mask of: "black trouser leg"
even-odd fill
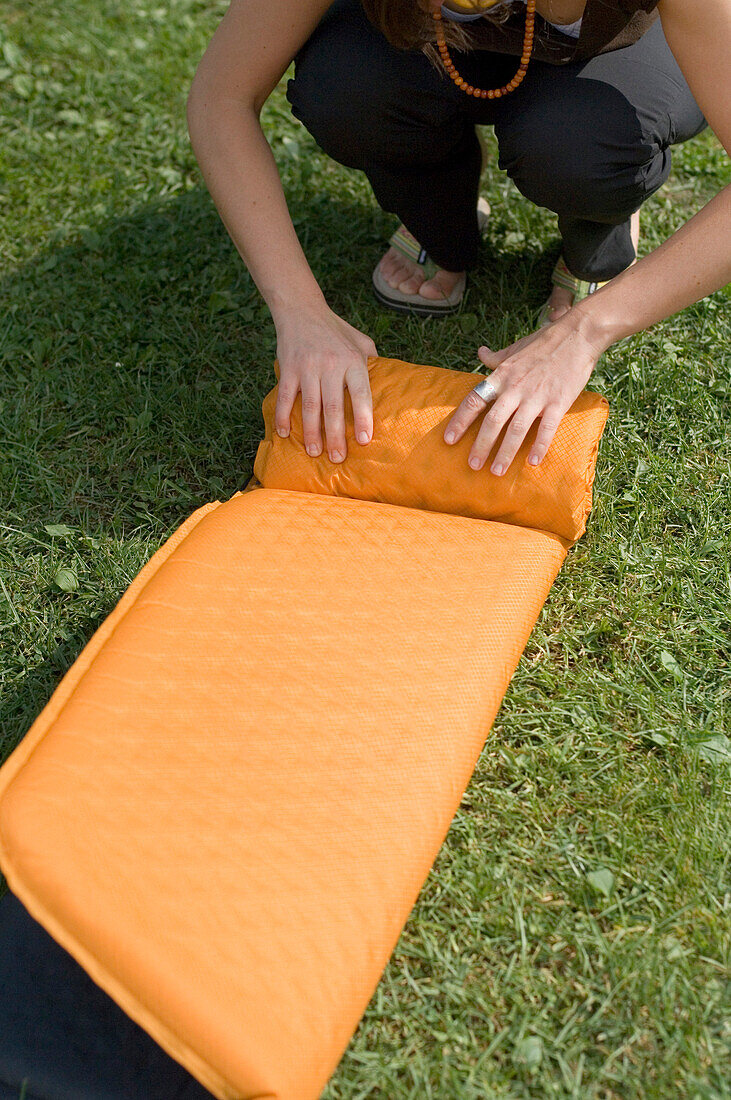
[[[494,124],[500,150],[500,163],[528,199],[557,213],[567,264],[574,275],[591,280],[606,280],[625,269],[635,256],[630,236],[630,216],[663,184],[671,168],[670,146],[701,131],[705,122],[666,43],[659,20],[635,45],[582,62],[559,66],[533,61],[520,89],[498,101],[477,100],[464,94],[420,52],[397,51],[368,23],[357,0],[337,0],[297,57],[295,77],[287,89],[293,109],[325,151],[342,163],[365,171],[383,208],[395,213],[439,265],[456,272],[475,265],[479,242],[476,213],[480,158],[474,124]],[[516,58],[478,50],[454,56],[457,66],[469,82],[485,88],[501,85],[515,72]]]
[[[18,1100],[24,1082],[27,1100],[209,1100],[212,1095],[171,1058],[100,989],[73,958],[62,949],[9,892],[0,899],[0,1100]]]
[[[476,215],[481,155],[473,123],[460,112],[461,103],[439,71],[419,52],[396,51],[367,20],[358,0],[337,0],[296,58],[295,80],[289,82],[287,93],[295,116],[302,121],[324,151],[341,163],[365,171],[381,208],[397,215],[440,267],[459,272],[476,265],[480,238]]]
[[[532,66],[523,88],[500,103],[495,115],[495,129],[500,149],[500,166],[506,170],[526,198],[557,213],[566,263],[574,275],[587,280],[607,280],[625,269],[636,256],[630,233],[630,217],[667,179],[671,166],[670,145],[687,140],[705,127],[705,121],[669,49],[658,21],[635,45],[569,66]]]

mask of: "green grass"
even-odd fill
[[[601,447],[590,531],[569,556],[526,651],[448,837],[367,1012],[324,1096],[329,1100],[544,1100],[718,1100],[729,1095],[729,826],[731,523],[731,382],[727,297],[721,292],[605,355],[591,384],[608,397],[612,413]],[[144,561],[198,504],[229,496],[248,480],[262,428],[260,401],[273,383],[274,328],[204,189],[187,138],[183,106],[195,67],[225,5],[198,0],[13,4],[0,0],[0,441],[0,756],[8,755]],[[497,348],[530,329],[559,249],[554,217],[526,203],[492,163],[485,182],[493,213],[483,261],[461,316],[427,323],[380,313],[371,298],[369,276],[394,222],[376,208],[364,177],[330,163],[291,117],[280,88],[265,109],[265,119],[302,243],[334,309],[374,338],[382,354],[474,370],[479,340]],[[671,182],[644,207],[643,249],[653,248],[730,178],[722,149],[708,132],[676,152]]]

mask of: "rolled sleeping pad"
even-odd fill
[[[0,864],[14,893],[32,917],[166,1053],[219,1100],[317,1100],[363,1015],[452,821],[518,660],[569,547],[586,529],[597,450],[609,407],[603,397],[584,391],[566,414],[545,460],[536,468],[526,462],[535,424],[506,476],[470,470],[466,460],[480,420],[451,448],[442,441],[446,422],[477,380],[474,374],[375,358],[369,361],[375,435],[368,447],[352,442],[342,465],[304,455],[299,396],[288,439],[273,432],[274,391],[264,400],[265,432],[248,489],[196,510],[150,560],[81,653],[26,736],[0,771]],[[346,432],[353,441],[353,417],[348,399]]]

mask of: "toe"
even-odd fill
[[[390,248],[381,261],[379,270],[389,286],[411,296],[418,293],[428,300],[442,300],[451,294],[462,274],[439,270],[431,280],[425,280],[423,268],[412,261],[394,248]]]
[[[431,300],[437,300],[445,297],[445,291],[440,282],[436,278],[423,283],[419,290],[422,297]]]
[[[573,304],[573,295],[571,291],[566,288],[560,287],[555,287],[550,298],[550,306],[549,319],[552,323],[557,320],[570,310]]]
[[[420,291],[423,284],[423,277],[417,273],[410,273],[406,272],[404,277],[398,285],[398,289],[405,294],[414,294]]]
[[[415,293],[424,278],[419,275],[416,265],[412,264],[409,260],[398,253],[392,252],[385,257],[381,265],[381,271],[384,278],[391,287],[400,289],[403,293]],[[408,282],[410,289],[404,289]]]
[[[389,250],[384,256],[380,264],[380,269],[385,279],[389,279],[392,276],[399,265],[396,255],[393,250]]]
[[[430,300],[441,300],[450,295],[461,277],[459,273],[451,273],[444,271],[440,271],[434,278],[423,283],[420,289],[420,294],[424,297]]]

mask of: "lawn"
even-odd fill
[[[452,827],[366,1014],[326,1092],[323,1100],[722,1100],[729,1092],[729,762],[731,758],[731,375],[728,297],[723,291],[605,354],[590,385],[610,400],[610,419],[600,450],[590,529],[567,560],[527,647]],[[273,384],[274,327],[204,188],[187,136],[184,104],[195,67],[226,5],[221,0],[0,2],[0,757],[7,756],[144,562],[198,504],[228,497],[247,482],[262,429],[261,400]],[[555,217],[526,203],[491,160],[483,188],[494,209],[483,258],[461,315],[425,323],[380,312],[370,294],[370,273],[395,222],[377,208],[364,177],[328,161],[289,113],[281,86],[263,116],[302,243],[333,308],[375,339],[382,354],[474,371],[478,342],[497,348],[530,330],[559,250]],[[727,160],[709,132],[676,151],[671,181],[644,207],[642,249],[655,247],[729,179]]]

